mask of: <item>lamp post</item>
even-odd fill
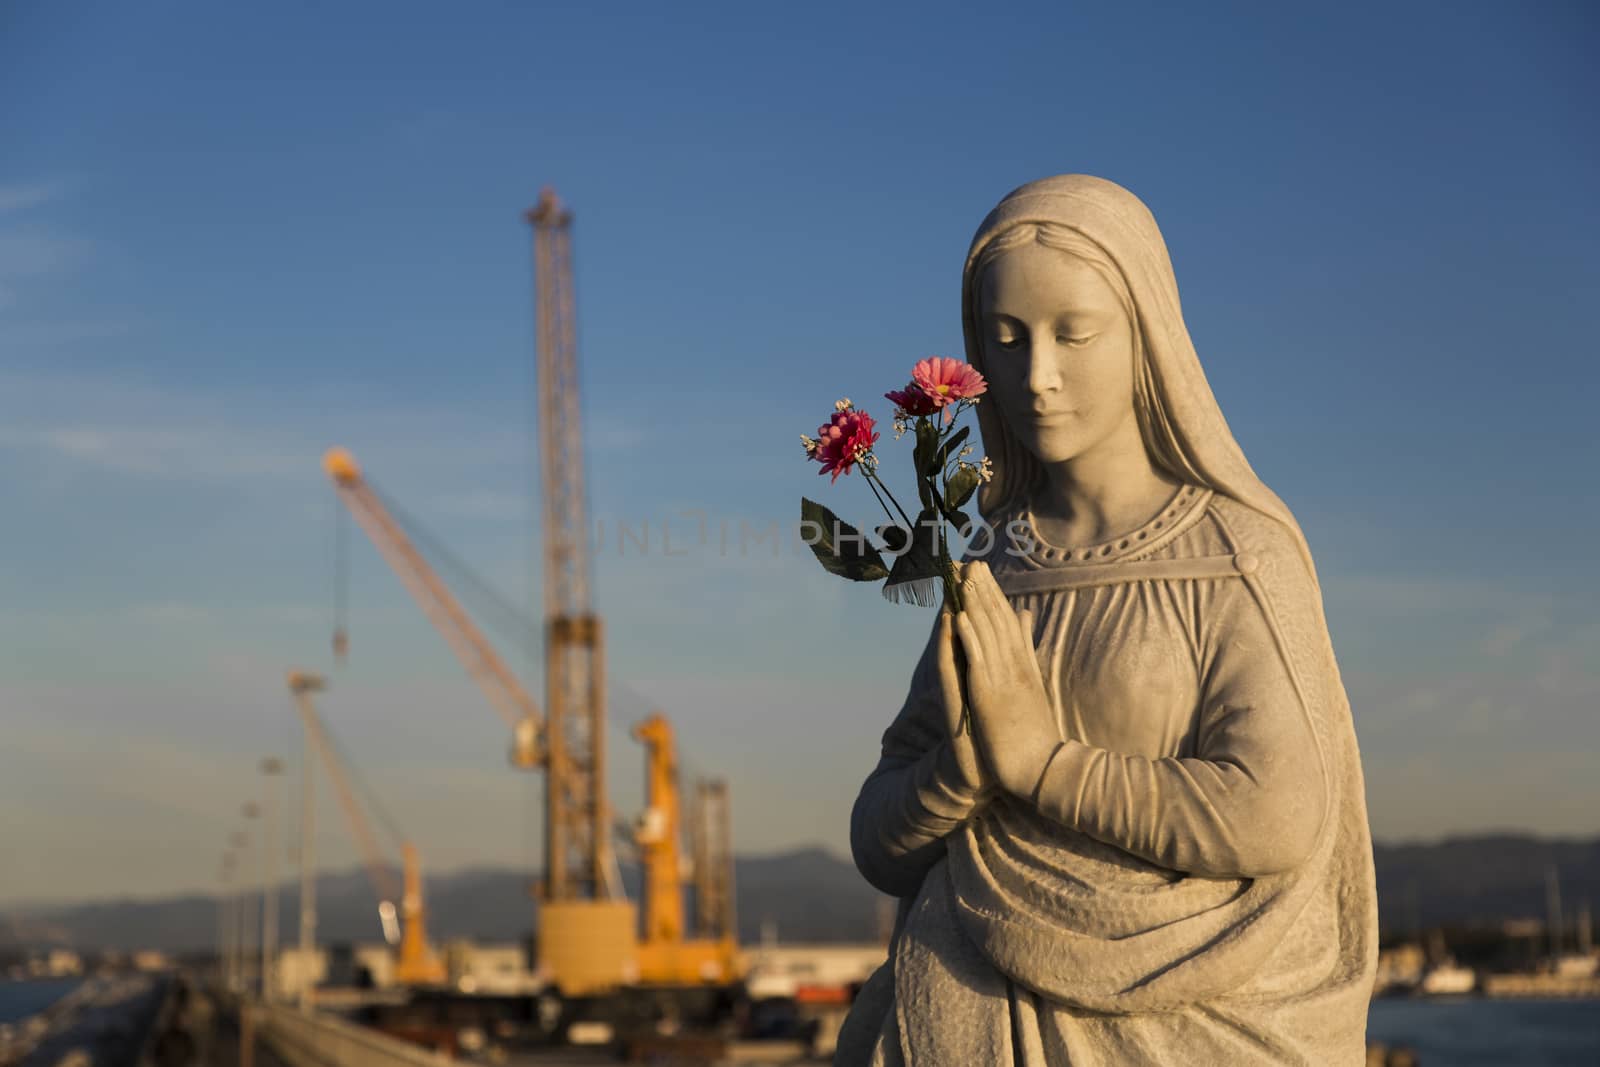
[[[314,963],[317,917],[316,900],[314,739],[308,729],[304,737],[302,774],[303,794],[299,854],[300,876],[299,919],[299,944],[300,962],[296,972],[299,985],[299,1006],[303,1012],[310,1013],[313,1009],[315,997],[316,971]],[[310,717],[310,694],[325,689],[326,682],[320,676],[306,672],[291,671],[288,677],[289,687],[304,717]]]
[[[258,940],[262,932],[259,924],[260,916],[255,914],[256,902],[252,895],[247,898],[245,924],[247,947],[254,948],[258,960],[265,945]],[[246,820],[247,828],[262,815],[261,806],[254,801],[247,801],[241,807],[241,814]],[[243,987],[247,993],[251,990],[258,972],[258,961],[248,961],[242,976]],[[264,851],[257,861],[256,883],[264,889],[266,857]],[[249,881],[248,877],[242,879],[241,891],[242,897]],[[256,839],[264,840],[264,834]]]
[[[247,943],[248,925],[246,915],[247,909],[246,905],[247,895],[246,880],[243,876],[244,859],[250,844],[250,834],[246,831],[235,831],[231,836],[231,843],[240,860],[241,875],[237,891],[233,896],[234,915],[235,959],[232,984],[236,993],[242,993],[246,984],[247,966]]]
[[[264,1002],[270,1002],[273,998],[274,963],[278,945],[278,912],[279,896],[276,873],[276,841],[277,778],[283,774],[283,762],[275,757],[267,757],[261,761],[260,769],[265,779],[265,798],[263,824],[265,857],[262,884],[262,921],[260,977],[261,997]]]
[[[235,856],[230,850],[224,852],[220,872],[220,890],[218,898],[218,933],[217,942],[218,964],[218,979],[224,988],[231,988],[233,981],[234,958],[233,953],[233,939],[232,892],[231,887]]]

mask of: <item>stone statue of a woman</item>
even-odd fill
[[[1357,746],[1306,541],[1290,511],[1255,475],[1217,408],[1181,315],[1175,278],[1156,220],[1133,194],[1105,180],[1072,174],[1031,183],[1008,195],[982,223],[965,264],[962,300],[968,360],[988,378],[989,395],[976,413],[994,474],[979,500],[991,543],[963,564],[963,611],[942,614],[852,814],[852,852],[865,878],[901,901],[889,961],[862,989],[839,1040],[837,1067],[864,1065],[1329,1065],[1362,1064],[1377,926],[1371,847]],[[964,691],[972,729],[960,729]]]

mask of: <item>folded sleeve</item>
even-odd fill
[[[1290,869],[1307,860],[1316,845],[1330,801],[1328,776],[1309,714],[1259,602],[1240,580],[1234,579],[1212,605],[1194,757],[1154,759],[1112,752],[1073,740],[1062,741],[1046,764],[1033,798],[1040,811],[1051,819],[1159,865],[1206,877],[1257,877]]]
[[[966,820],[983,801],[982,794],[959,785],[959,771],[947,735],[938,684],[935,642],[932,636],[913,675],[907,700],[883,736],[880,762],[863,783],[850,816],[852,854],[858,870],[871,885],[892,896],[911,896],[917,892],[927,871],[944,854],[944,838]]]

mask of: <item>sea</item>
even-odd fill
[[[68,994],[80,984],[80,979],[23,980],[17,981],[0,979],[0,1024],[12,1023],[41,1011]]]
[[[1600,1000],[1498,1000],[1464,997],[1443,999],[1379,998],[1370,1005],[1368,1032],[1369,1041],[1408,1046],[1417,1054],[1419,1067],[1600,1067]]]

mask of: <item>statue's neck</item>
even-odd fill
[[[1031,511],[1042,535],[1056,545],[1096,544],[1140,527],[1163,508],[1182,482],[1154,465],[1131,418],[1127,424],[1132,436],[1119,433],[1073,459],[1043,466],[1043,482],[1032,495]]]

